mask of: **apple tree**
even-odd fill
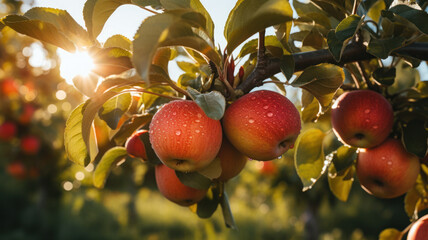
[[[376,197],[390,198],[405,194],[405,211],[412,223],[419,218],[419,213],[427,208],[427,192],[428,86],[416,68],[428,60],[427,1],[357,0],[336,1],[312,0],[307,2],[280,0],[239,0],[230,12],[224,28],[227,45],[217,47],[214,37],[214,22],[199,0],[87,0],[83,12],[86,29],[81,26],[64,10],[48,8],[32,8],[22,15],[9,15],[0,20],[0,29],[8,28],[71,52],[87,51],[95,61],[91,76],[74,78],[74,86],[89,98],[70,113],[65,129],[65,148],[69,159],[79,165],[96,164],[92,183],[97,187],[103,187],[111,169],[124,159],[141,158],[145,163],[156,168],[159,190],[170,200],[187,205],[201,218],[209,218],[220,205],[227,227],[235,225],[225,189],[228,179],[220,179],[221,173],[234,169],[233,177],[243,168],[248,157],[254,160],[273,161],[288,151],[293,153],[295,169],[303,185],[303,192],[311,189],[321,177],[326,176],[332,195],[346,202],[356,175],[366,191]],[[111,36],[106,42],[100,43],[97,38],[112,13],[123,4],[133,4],[153,14],[142,22],[133,39],[118,35]],[[380,239],[398,239],[406,234],[408,229],[387,229],[380,234]],[[102,144],[96,142],[98,132],[93,121],[104,121],[103,132],[107,132],[109,139]],[[170,62],[175,62],[181,70],[179,74],[170,72]],[[293,104],[286,97],[296,92],[299,97]],[[229,145],[229,153],[223,153],[222,146]],[[389,193],[389,188],[400,189],[399,193]],[[164,164],[174,170],[164,171]]]

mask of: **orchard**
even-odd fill
[[[204,226],[205,232],[193,238],[233,238],[258,239],[374,239],[355,229],[361,224],[377,225],[375,237],[382,240],[413,239],[428,239],[428,85],[426,68],[428,59],[428,1],[358,0],[312,0],[308,1],[268,0],[238,0],[230,11],[224,26],[216,26],[208,10],[199,0],[86,0],[83,9],[84,28],[64,9],[33,7],[23,13],[9,14],[0,19],[1,37],[18,33],[21,38],[40,41],[45,48],[58,49],[90,56],[93,64],[87,75],[77,75],[71,82],[83,97],[71,99],[74,109],[68,113],[60,138],[71,168],[94,168],[84,187],[98,193],[119,188],[129,192],[127,222],[137,221],[131,214],[137,206],[138,188],[157,192],[177,208],[185,208]],[[40,106],[19,97],[23,90],[10,74],[1,81],[2,96],[9,101],[4,108],[19,106],[7,110],[10,114],[0,119],[0,141],[14,144],[28,160],[49,148],[49,139],[39,139],[40,133],[28,131]],[[124,5],[131,5],[151,14],[141,22],[132,39],[114,34],[102,43],[97,39],[112,15]],[[280,206],[283,212],[270,213],[284,222],[269,221],[266,213],[254,220],[255,224],[266,222],[272,226],[261,235],[251,232],[251,227],[241,228],[252,216],[264,211],[263,206],[268,209]],[[24,178],[26,168],[15,161],[6,170],[18,178]],[[305,205],[300,221],[284,210],[294,208],[285,204]],[[345,232],[321,235],[319,230],[324,225],[335,224]],[[214,26],[222,28],[227,44],[221,47],[214,36]],[[351,226],[339,221],[346,214],[353,216],[355,225]],[[241,206],[242,214],[235,218],[234,206]],[[173,235],[154,235],[154,239],[177,237]],[[129,179],[138,178],[144,183],[139,185]],[[221,216],[221,224],[209,222]],[[359,214],[366,217],[357,221]]]

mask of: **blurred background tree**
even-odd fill
[[[292,150],[276,162],[262,162],[250,161],[242,173],[228,184],[228,191],[238,230],[231,230],[225,227],[219,209],[211,219],[200,219],[188,209],[179,207],[165,199],[156,192],[153,168],[136,160],[130,160],[113,170],[103,190],[92,187],[92,173],[95,167],[91,164],[84,168],[68,161],[63,146],[63,134],[66,118],[74,107],[82,101],[82,95],[61,78],[59,70],[60,63],[55,48],[23,36],[5,27],[0,33],[0,153],[0,239],[318,239],[377,239],[379,232],[388,226],[403,230],[408,224],[408,218],[403,208],[403,197],[390,200],[380,200],[365,193],[358,184],[354,184],[347,202],[340,202],[330,193],[328,183],[325,177],[310,191],[302,192],[302,184],[295,171]],[[0,4],[0,17],[12,13],[20,13],[21,1],[4,0]],[[337,149],[337,140],[333,136],[326,148]],[[108,137],[98,133],[100,144]],[[33,1],[25,1],[28,6]],[[100,121],[95,124],[106,124]]]

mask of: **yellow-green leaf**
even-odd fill
[[[296,142],[296,146],[294,158],[295,158],[295,166],[298,174],[303,184],[303,192],[311,188],[319,178],[322,174],[324,165],[324,160],[325,156],[323,150],[323,140],[325,136],[325,133],[318,129],[313,128],[306,131],[301,134],[300,135]]]
[[[300,87],[308,91],[319,101],[322,111],[327,110],[331,106],[332,100],[335,94],[338,89],[342,84],[344,80],[344,74],[343,69],[338,66],[331,64],[318,64],[320,65],[311,66],[305,69],[297,78],[291,85],[295,87]]]
[[[387,228],[382,231],[379,236],[379,240],[401,240],[402,236],[400,231],[396,229],[392,228]]]
[[[329,168],[328,181],[331,192],[341,201],[346,202],[347,200],[354,181],[354,177],[355,170],[354,166],[351,166],[345,170],[342,174],[338,174],[336,170],[334,165],[332,164]]]
[[[110,169],[118,162],[123,159],[127,156],[127,153],[126,148],[122,147],[115,147],[110,149],[103,155],[94,172],[93,182],[95,187],[99,188],[103,188],[108,175],[110,173]]]
[[[220,55],[215,49],[211,41],[203,36],[204,34],[201,25],[204,25],[204,16],[189,9],[183,9],[179,10],[173,10],[147,18],[143,22],[138,30],[133,42],[133,58],[132,60],[137,71],[146,82],[149,82],[149,70],[154,56],[158,48],[162,47],[179,46],[187,47],[197,51],[216,64],[220,65],[221,59]]]
[[[87,0],[84,6],[83,13],[84,18],[86,27],[88,29],[89,35],[91,39],[95,39],[101,32],[106,22],[116,9],[122,5],[127,4],[131,4],[131,0]]]
[[[2,19],[3,23],[17,32],[39,40],[48,43],[52,44],[70,52],[74,52],[76,49],[76,47],[72,41],[63,33],[52,24],[50,23],[37,20],[28,19],[27,17],[16,15],[9,15]]]
[[[256,33],[262,31],[267,28],[276,25],[292,20],[293,12],[289,2],[286,0],[239,0],[228,16],[224,32],[227,42],[227,51],[230,55],[235,48],[247,39]]]
[[[131,51],[131,47],[132,41],[124,36],[119,34],[117,34],[112,36],[107,39],[103,46],[103,48],[109,48],[113,47],[120,48],[124,49],[128,51]]]
[[[212,20],[210,15],[204,7],[199,0],[159,0],[162,5],[166,10],[183,9],[190,8],[198,12],[204,16],[206,20],[206,24],[205,29],[209,36],[213,41],[214,37],[214,24]]]
[[[93,45],[86,30],[76,22],[70,14],[65,10],[50,8],[35,7],[27,11],[23,16],[33,20],[39,20],[48,23],[52,24],[61,32],[65,35],[73,42],[78,45],[82,46],[86,46]]]
[[[64,133],[64,140],[65,148],[68,158],[72,161],[82,166],[89,164],[90,160],[85,142],[83,139],[82,131],[82,127],[83,111],[86,103],[83,103],[73,110],[66,122],[66,125]]]

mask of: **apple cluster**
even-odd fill
[[[160,108],[153,117],[148,130],[140,130],[134,133],[127,141],[125,145],[129,155],[147,160],[146,148],[141,138],[142,134],[149,134],[150,144],[162,164],[156,166],[155,171],[157,185],[160,192],[169,200],[183,206],[188,206],[198,202],[205,196],[207,189],[203,190],[190,187],[182,183],[176,175],[176,171],[187,173],[208,171],[212,168],[221,167],[215,177],[211,177],[211,181],[225,182],[238,175],[245,166],[248,159],[266,161],[278,158],[293,146],[301,129],[301,122],[299,112],[290,100],[278,93],[267,90],[261,90],[252,92],[241,97],[227,107],[222,120],[216,120],[209,117],[203,111],[193,100],[177,100],[169,102]]]
[[[350,146],[359,148],[356,166],[358,180],[365,191],[379,198],[394,198],[402,195],[408,191],[415,183],[420,171],[420,162],[418,157],[411,153],[407,152],[401,141],[392,137],[392,130],[394,122],[394,114],[392,106],[384,96],[374,91],[368,90],[357,90],[344,93],[336,100],[332,107],[331,118],[333,130],[337,137],[345,144]]]

